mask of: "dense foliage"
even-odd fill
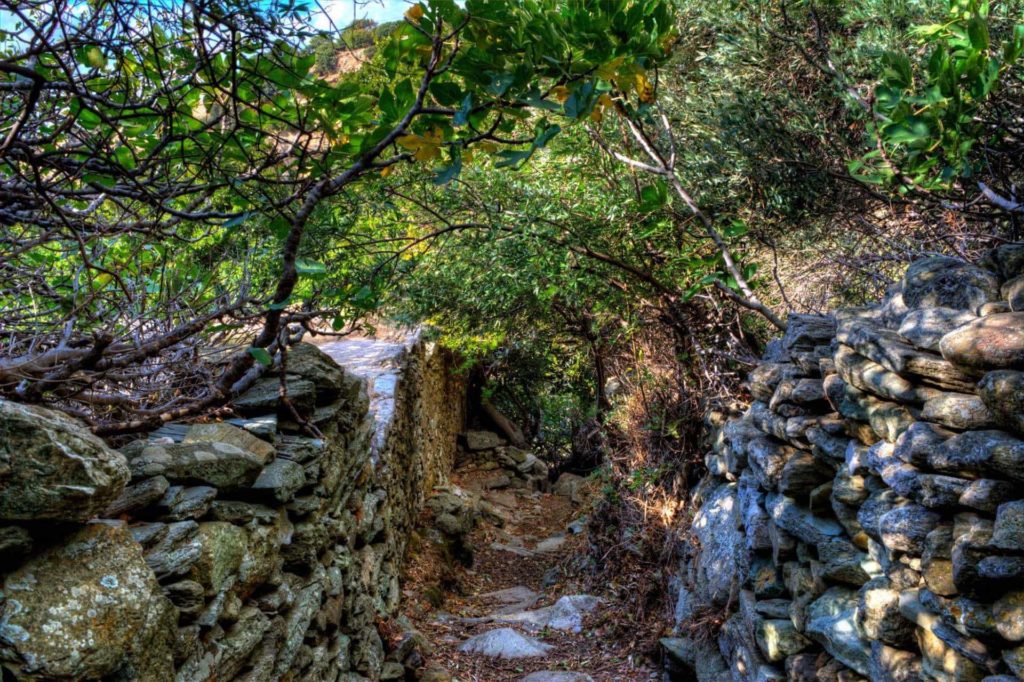
[[[573,454],[581,465],[626,450],[675,454],[699,452],[697,418],[709,399],[733,392],[743,369],[790,311],[812,310],[878,293],[898,263],[925,251],[970,255],[993,241],[1020,237],[1024,27],[1021,0],[906,0],[697,2],[684,0],[443,0],[412,4],[403,21],[385,26],[351,20],[327,33],[311,32],[310,7],[292,2],[105,1],[82,6],[40,1],[11,5],[0,45],[0,307],[0,395],[71,410],[105,433],[138,430],[219,407],[262,374],[286,364],[288,344],[303,334],[346,334],[379,318],[431,324],[475,366],[483,397],[558,455]],[[338,74],[338,56],[363,49],[358,70]]]

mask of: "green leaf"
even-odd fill
[[[134,170],[137,165],[132,150],[125,146],[119,146],[114,153],[115,158],[119,165],[128,170]]]
[[[723,234],[727,237],[732,238],[738,238],[747,234],[749,230],[748,224],[740,220],[734,220],[723,230]]]
[[[270,367],[273,363],[273,359],[270,353],[266,349],[258,347],[251,347],[247,350],[257,362],[266,367]]]
[[[79,48],[76,52],[76,58],[81,65],[97,69],[103,69],[107,64],[107,58],[98,46],[88,46]]]
[[[455,127],[461,127],[467,125],[470,113],[473,106],[473,95],[471,93],[466,95],[459,110],[455,114],[453,118],[452,125]]]
[[[327,270],[325,265],[321,263],[301,258],[296,260],[295,266],[297,271],[300,275],[317,277],[326,275]]]
[[[640,206],[641,210],[649,212],[657,210],[665,206],[668,202],[667,184],[662,180],[658,179],[654,184],[643,187],[640,192]]]
[[[463,165],[460,148],[458,147],[453,147],[451,153],[451,161],[449,165],[436,171],[433,183],[438,186],[443,186],[448,184],[459,176]]]

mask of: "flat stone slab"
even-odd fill
[[[533,638],[525,636],[510,628],[500,628],[470,638],[459,647],[460,652],[481,655],[494,658],[516,659],[546,656],[554,647]]]
[[[530,674],[522,678],[520,682],[593,682],[593,678],[588,674],[576,672],[554,671],[539,671]]]
[[[516,613],[527,610],[535,606],[540,597],[538,593],[525,586],[517,586],[501,590],[480,594],[479,598],[488,602],[500,603],[506,605],[493,612],[499,614]]]
[[[598,597],[587,595],[562,596],[554,605],[539,609],[514,613],[501,614],[497,613],[485,618],[494,622],[511,623],[518,623],[535,630],[550,629],[578,633],[582,631],[584,616],[598,607],[601,601]]]

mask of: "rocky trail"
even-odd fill
[[[628,639],[609,634],[615,627],[615,603],[607,595],[583,593],[579,577],[586,538],[587,519],[584,515],[587,493],[584,479],[564,474],[554,486],[548,483],[547,467],[532,455],[504,445],[493,433],[470,432],[449,484],[436,489],[409,555],[403,593],[404,625],[416,633],[409,641],[425,659],[423,680],[430,682],[480,681],[577,682],[660,679],[660,674],[643,662],[630,660]]]

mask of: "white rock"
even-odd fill
[[[470,638],[458,648],[462,653],[474,653],[489,657],[513,659],[544,656],[555,647],[543,643],[537,640],[523,635],[510,628],[501,628]]]

